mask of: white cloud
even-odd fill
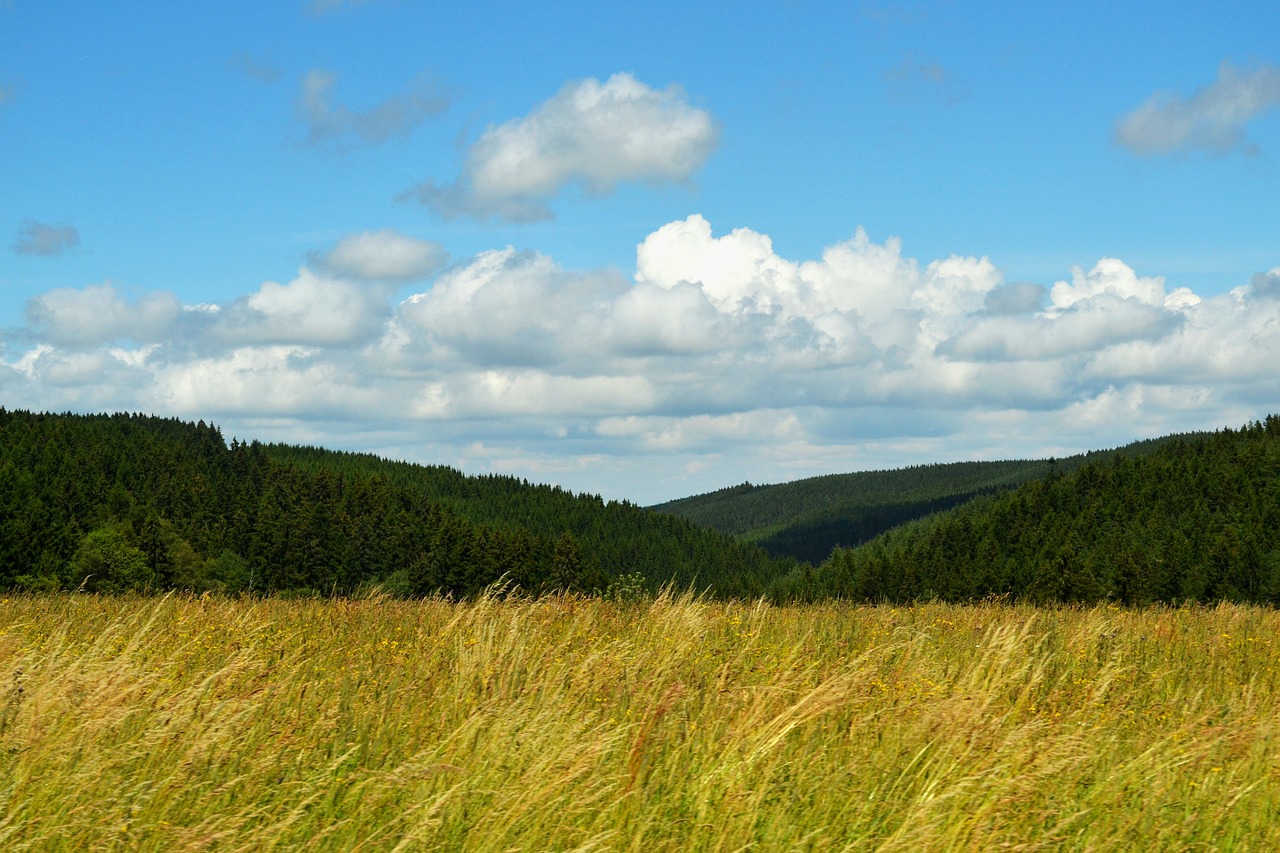
[[[1104,294],[1121,298],[1129,298],[1148,305],[1163,305],[1167,298],[1164,289],[1164,279],[1160,277],[1139,277],[1132,268],[1117,259],[1103,257],[1087,274],[1080,266],[1072,269],[1072,282],[1060,281],[1054,284],[1050,292],[1050,298],[1055,309],[1066,309],[1079,302]]]
[[[408,333],[415,347],[428,347],[432,358],[446,357],[479,366],[517,366],[563,363],[573,352],[585,359],[583,372],[590,372],[590,361],[600,355],[600,334],[613,301],[629,286],[620,274],[607,272],[585,273],[567,272],[546,255],[509,249],[481,253],[470,264],[445,272],[428,291],[409,297],[399,308],[400,329]]]
[[[787,411],[758,410],[720,415],[699,414],[686,417],[608,417],[600,420],[596,431],[603,436],[637,440],[646,450],[663,452],[695,448],[706,451],[730,445],[773,443],[803,440],[807,431],[795,413]]]
[[[368,231],[345,236],[329,251],[312,257],[313,264],[335,276],[368,281],[408,282],[425,278],[437,272],[446,260],[445,250],[440,244],[405,236],[391,229],[385,229],[375,232]]]
[[[683,221],[669,223],[647,237],[637,250],[637,278],[669,289],[684,281],[697,284],[720,312],[731,314],[776,314],[781,321],[797,321],[826,337],[832,345],[852,344],[861,336],[884,347],[921,332],[921,319],[928,316],[930,331],[935,332],[981,306],[986,293],[1000,282],[1000,274],[988,259],[954,257],[930,263],[922,274],[914,260],[901,256],[901,242],[893,237],[882,245],[874,243],[861,228],[851,240],[826,248],[820,261],[794,262],[775,255],[769,237],[742,227],[720,238],[712,237],[710,222],[696,214]]]
[[[977,361],[1047,360],[1080,354],[1090,354],[1112,345],[1141,340],[1156,340],[1172,332],[1181,320],[1178,315],[1133,299],[1121,299],[1106,294],[1079,303],[1070,311],[1032,316],[1003,316],[981,319],[944,344],[941,351],[950,358]]]
[[[345,346],[366,342],[378,336],[391,310],[388,302],[390,293],[389,287],[349,281],[327,276],[303,267],[292,281],[282,284],[272,281],[264,282],[256,292],[213,314],[213,330],[219,340],[235,343],[261,343]]]
[[[527,221],[551,218],[546,203],[568,185],[579,185],[592,194],[608,194],[623,182],[682,182],[691,178],[718,144],[718,130],[709,112],[691,106],[677,85],[657,91],[625,73],[617,73],[603,83],[593,77],[565,85],[560,92],[526,116],[489,127],[469,149],[461,178],[445,187],[428,180],[403,194],[401,198],[416,199],[448,219],[462,216]]]
[[[239,346],[213,356],[157,365],[154,370],[156,385],[155,397],[166,409],[184,413],[212,412],[219,415],[284,416],[292,419],[325,415],[352,418],[369,415],[386,405],[385,390],[367,387],[344,361],[306,347],[283,345]]]
[[[27,220],[22,223],[12,248],[19,255],[56,256],[75,248],[80,243],[80,234],[72,225],[52,225],[32,220]]]
[[[567,376],[529,368],[495,369],[464,373],[452,373],[425,384],[411,403],[407,415],[424,419],[486,419],[498,417],[534,418],[544,416],[597,417],[614,413],[650,408],[655,403],[655,391],[650,380],[642,376]]]
[[[80,289],[68,288],[56,289],[31,299],[27,305],[27,320],[41,340],[71,348],[92,347],[120,339],[146,342],[163,340],[180,312],[180,303],[172,293],[156,292],[146,294],[136,301],[130,302],[118,294],[110,281]]]
[[[333,102],[332,91],[337,81],[337,75],[321,69],[313,69],[304,76],[297,104],[298,117],[307,125],[307,142],[317,145],[328,145],[340,148],[356,142],[374,145],[383,143],[395,136],[403,137],[429,117],[444,111],[449,100],[429,86],[421,83],[409,92],[389,98],[366,110],[358,111]]]
[[[990,259],[954,256],[922,263],[906,254],[897,238],[876,242],[862,229],[811,259],[781,257],[766,234],[742,228],[717,236],[704,218],[693,216],[658,228],[638,244],[635,281],[614,270],[568,270],[544,254],[507,248],[482,252],[437,274],[399,305],[391,304],[398,280],[438,264],[422,242],[391,232],[366,232],[345,238],[286,283],[269,282],[226,305],[182,305],[169,293],[122,297],[110,284],[47,292],[29,302],[28,327],[8,335],[0,364],[7,405],[60,409],[129,409],[219,420],[229,434],[357,447],[408,458],[517,473],[554,472],[570,486],[652,501],[730,483],[927,461],[1057,454],[1169,431],[1238,422],[1274,406],[1280,349],[1280,267],[1259,274],[1227,295],[1201,298],[1107,257],[1053,285],[1006,283]]]
[[[1157,93],[1141,106],[1118,121],[1115,130],[1115,139],[1121,145],[1140,155],[1168,154],[1179,151],[1197,149],[1223,154],[1244,144],[1248,124],[1269,111],[1280,108],[1280,67],[1264,64],[1250,70],[1238,70],[1225,61],[1219,68],[1217,79],[1188,97],[1167,93]]]
[[[618,353],[624,355],[669,355],[707,353],[732,345],[734,336],[733,324],[721,317],[701,287],[680,281],[669,289],[641,282],[621,293],[613,303],[604,332]]]
[[[776,309],[798,313],[804,309],[798,266],[775,255],[770,238],[746,228],[739,228],[720,238],[713,238],[710,223],[697,213],[683,221],[668,223],[647,237],[637,249],[637,279],[670,289],[683,282],[696,283],[718,310],[729,312],[744,310],[770,311]]]

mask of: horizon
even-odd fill
[[[1012,4],[783,2],[607,9],[567,1],[539,9],[482,2],[444,10],[410,0],[323,0],[192,8],[145,2],[126,10],[0,0],[0,406],[38,411],[131,411],[217,424],[226,438],[313,445],[538,482],[647,506],[742,484],[963,461],[1060,457],[1173,433],[1236,427],[1280,408],[1280,171],[1280,7],[1262,1],[1179,8],[1091,3],[1061,11]]]

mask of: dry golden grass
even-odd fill
[[[11,850],[1078,850],[1279,849],[1280,615],[1266,609],[1037,609],[1023,606],[769,607],[667,597],[633,606],[570,598],[502,602],[297,601],[13,596],[0,602],[0,849]]]

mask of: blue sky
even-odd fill
[[[390,0],[198,4],[104,4],[0,1],[0,403],[11,408],[144,411],[219,422],[226,434],[366,450],[650,502],[731,484],[932,461],[1058,454],[1171,431],[1233,424],[1280,408],[1280,8],[1272,2],[1208,4],[845,3],[453,4]]]

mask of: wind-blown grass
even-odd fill
[[[1275,849],[1280,847],[1280,681],[1280,614],[1260,608],[1168,609],[1042,609],[1009,605],[884,607],[734,605],[670,596],[635,606],[567,597],[527,601],[308,601],[13,596],[0,602],[0,848],[8,850],[702,850]]]

